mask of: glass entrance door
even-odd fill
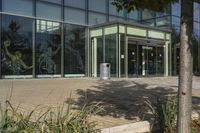
[[[138,52],[137,49],[137,45],[133,44],[129,44],[128,47],[128,71],[129,77],[134,77],[138,75],[138,54],[137,56]]]
[[[145,76],[147,73],[148,66],[147,65],[148,58],[147,47],[144,45],[137,45],[138,58],[137,56],[138,60],[138,73],[137,77],[138,75],[141,76]]]
[[[156,75],[156,49],[157,47],[148,46],[147,49],[148,47],[148,55],[147,59],[148,57],[148,63],[147,61],[148,67],[148,75]]]
[[[163,75],[164,73],[164,48],[161,46],[155,46],[139,45],[137,43],[133,44],[134,43],[129,43],[128,46],[128,77],[144,76],[159,75]]]
[[[164,48],[162,47],[157,47],[157,52],[156,50],[157,53],[156,54],[157,58],[156,63],[156,69],[157,75],[163,75],[164,73]]]

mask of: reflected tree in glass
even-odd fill
[[[2,67],[2,75],[31,75],[32,73],[32,28],[32,20],[30,19],[25,19],[21,17],[16,17],[7,15],[3,15],[2,18],[2,39],[1,37],[2,45],[1,49]]]
[[[36,43],[36,70],[37,74],[43,75],[48,74],[61,74],[61,35],[60,24],[54,22],[41,20],[37,20],[37,24]]]
[[[85,27],[81,26],[67,24],[66,26],[65,24],[65,36],[64,53],[64,57],[65,67],[64,65],[65,74],[85,74]]]

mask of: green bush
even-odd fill
[[[28,113],[20,113],[22,112],[18,110],[18,107],[14,108],[9,101],[6,101],[5,105],[3,106],[0,105],[0,132],[3,133],[33,133],[31,132],[38,133],[97,133],[99,129],[96,129],[96,125],[95,122],[92,122],[88,120],[89,116],[97,114],[102,109],[97,105],[84,106],[80,111],[73,111],[71,110],[71,106],[69,103],[66,107],[64,103],[63,106],[55,109],[51,108],[48,108],[45,112],[38,116],[36,112],[37,112],[37,108]],[[36,117],[35,119],[33,118]]]
[[[147,101],[146,103],[151,112],[154,116],[153,130],[154,129],[159,130],[159,133],[175,133],[176,129],[177,115],[177,97],[175,96],[167,96],[167,97],[160,99],[162,98],[157,98],[156,102],[154,103]]]

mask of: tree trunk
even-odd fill
[[[193,57],[192,52],[193,54],[192,44],[193,26],[193,0],[182,0],[181,3],[181,25],[180,50],[180,64],[179,81],[178,100],[178,113],[177,132],[180,133],[191,133],[191,120],[192,100],[192,87],[193,67]]]

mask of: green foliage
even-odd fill
[[[37,108],[33,110],[29,113],[21,113],[18,109],[18,107],[14,108],[9,101],[6,101],[5,106],[0,106],[0,132],[5,133],[33,133],[31,132],[38,133],[97,133],[99,129],[95,129],[96,125],[95,123],[88,120],[88,116],[94,115],[101,111],[101,108],[97,105],[84,106],[80,111],[72,111],[71,109],[71,105],[69,104],[66,106],[59,107],[55,109],[51,108],[49,108],[41,114],[38,116],[36,112],[37,112]],[[36,119],[32,118],[36,117]]]
[[[154,121],[153,128],[161,130],[158,132],[165,133],[174,133],[176,131],[177,113],[177,97],[175,96],[167,96],[167,97],[163,99],[157,98],[157,101],[154,103],[147,101],[146,103],[151,112],[154,116]]]

